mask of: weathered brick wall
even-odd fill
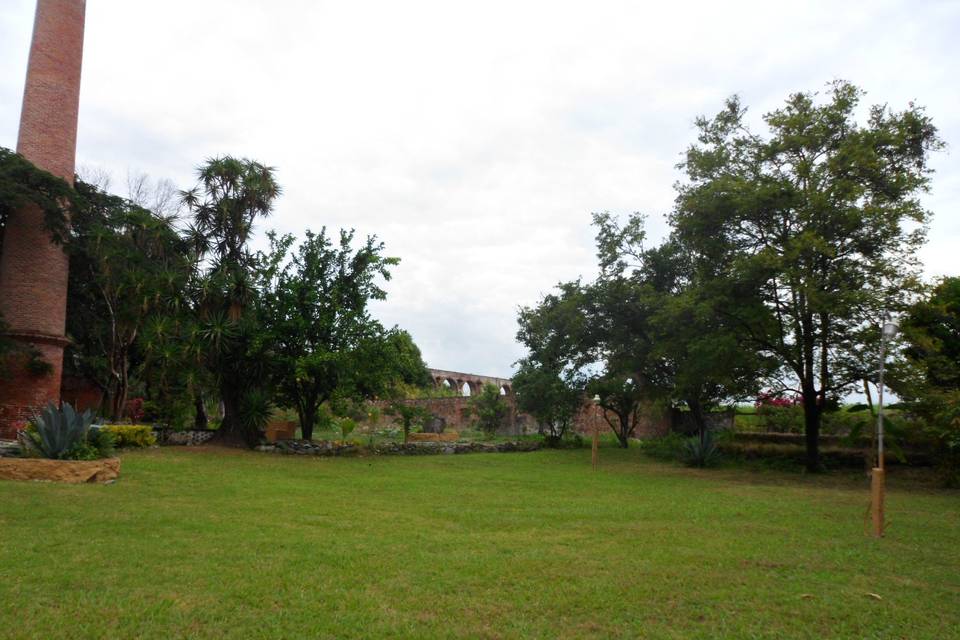
[[[670,414],[652,404],[648,404],[641,409],[637,425],[634,432],[634,437],[640,438],[666,435],[670,430]],[[592,434],[595,424],[599,426],[601,434],[609,432],[610,428],[604,417],[602,407],[591,402],[583,408],[576,418],[574,424],[574,430],[585,435]],[[615,414],[610,414],[609,418],[616,426],[617,422]]]
[[[407,400],[406,403],[422,407],[435,416],[444,419],[447,428],[459,431],[473,427],[474,419],[469,412],[469,397],[444,397]],[[642,411],[635,433],[635,437],[647,437],[667,434],[670,429],[670,413],[657,409],[650,405]],[[516,409],[515,396],[507,395],[502,398],[511,409],[500,433],[504,435],[530,434],[539,432],[539,426],[533,417]],[[574,420],[573,430],[582,434],[592,434],[595,427],[599,426],[601,433],[608,433],[609,427],[603,416],[602,408],[590,402],[583,409]],[[391,416],[384,416],[385,424],[393,424]],[[385,409],[386,403],[381,402],[380,407]]]
[[[78,411],[92,410],[95,414],[101,409],[104,398],[104,392],[93,383],[88,380],[82,378],[66,376],[62,380],[60,397],[62,402],[68,402]]]
[[[50,374],[41,377],[29,375],[20,358],[10,363],[11,374],[0,386],[0,437],[9,437],[15,424],[24,418],[31,408],[59,398],[63,355],[68,267],[67,257],[58,245],[53,244],[44,228],[42,211],[34,206],[27,206],[9,215],[4,234],[4,243],[0,257],[0,312],[9,327],[9,333],[26,347],[35,349],[53,368]],[[84,26],[85,0],[38,0],[23,100],[17,151],[37,166],[73,183]]]
[[[434,416],[445,420],[446,429],[461,431],[466,429],[473,428],[475,420],[470,414],[469,405],[470,397],[452,397],[428,398],[405,401],[406,403],[424,408]],[[509,405],[509,413],[505,423],[505,427],[501,430],[504,434],[535,433],[537,429],[535,424],[529,416],[517,412],[514,398],[510,396],[504,396],[504,401]],[[384,419],[385,424],[394,424],[392,417],[385,414]],[[378,406],[383,410],[389,403],[379,402]]]

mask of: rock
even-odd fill
[[[2,441],[0,444],[0,457],[19,457],[21,449],[19,444],[15,441]]]
[[[422,429],[424,433],[431,433],[438,434],[443,433],[446,426],[446,419],[435,415],[425,422]]]

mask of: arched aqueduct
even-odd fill
[[[448,388],[455,391],[460,395],[467,396],[477,394],[483,385],[493,385],[500,389],[501,395],[512,395],[512,388],[510,379],[500,378],[460,372],[435,369],[429,369],[436,388]]]

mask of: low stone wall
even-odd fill
[[[423,442],[421,443],[393,443],[376,446],[372,452],[376,455],[418,455],[441,454],[491,453],[526,452],[536,451],[541,448],[541,442],[512,442],[496,443],[462,442]]]
[[[327,441],[286,440],[271,444],[265,444],[257,447],[258,451],[295,455],[338,456],[366,453],[374,455],[420,455],[443,454],[526,452],[537,450],[541,448],[540,442],[517,442],[495,443],[461,442],[388,443],[375,446],[371,449],[352,444],[339,443]]]
[[[19,442],[12,440],[2,440],[0,443],[0,457],[20,457],[21,448]]]
[[[212,430],[177,430],[166,428],[160,428],[154,427],[154,431],[159,445],[170,445],[193,446],[203,444],[210,440],[215,435],[216,431]]]
[[[87,461],[57,460],[30,458],[0,458],[0,479],[17,480],[36,480],[69,483],[104,483],[116,480],[120,472],[120,458],[112,458]]]

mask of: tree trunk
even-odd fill
[[[620,447],[626,449],[629,447],[629,436],[631,432],[630,415],[628,414],[624,416],[618,416],[620,424],[620,428],[616,433]]]
[[[690,410],[694,423],[697,429],[697,433],[702,448],[704,446],[705,442],[707,428],[702,406],[698,400],[694,399],[695,400],[687,400],[687,404]]]
[[[301,438],[305,440],[312,440],[313,433],[316,422],[316,407],[306,407],[301,410],[298,410],[301,430]]]
[[[804,390],[802,397],[804,413],[806,453],[806,469],[810,472],[818,472],[822,471],[819,449],[819,438],[822,409],[818,403],[818,396],[815,392]]]
[[[216,436],[218,440],[228,444],[248,444],[248,439],[243,426],[240,406],[241,400],[238,392],[230,385],[224,384],[221,389],[221,394],[224,411],[223,419]]]
[[[113,394],[111,394],[111,420],[118,423],[123,417],[126,403],[129,382],[128,367],[125,357],[121,356],[121,361],[117,363],[117,370]]]
[[[203,398],[201,393],[194,393],[195,411],[195,428],[199,430],[203,430],[208,428],[209,421]]]

